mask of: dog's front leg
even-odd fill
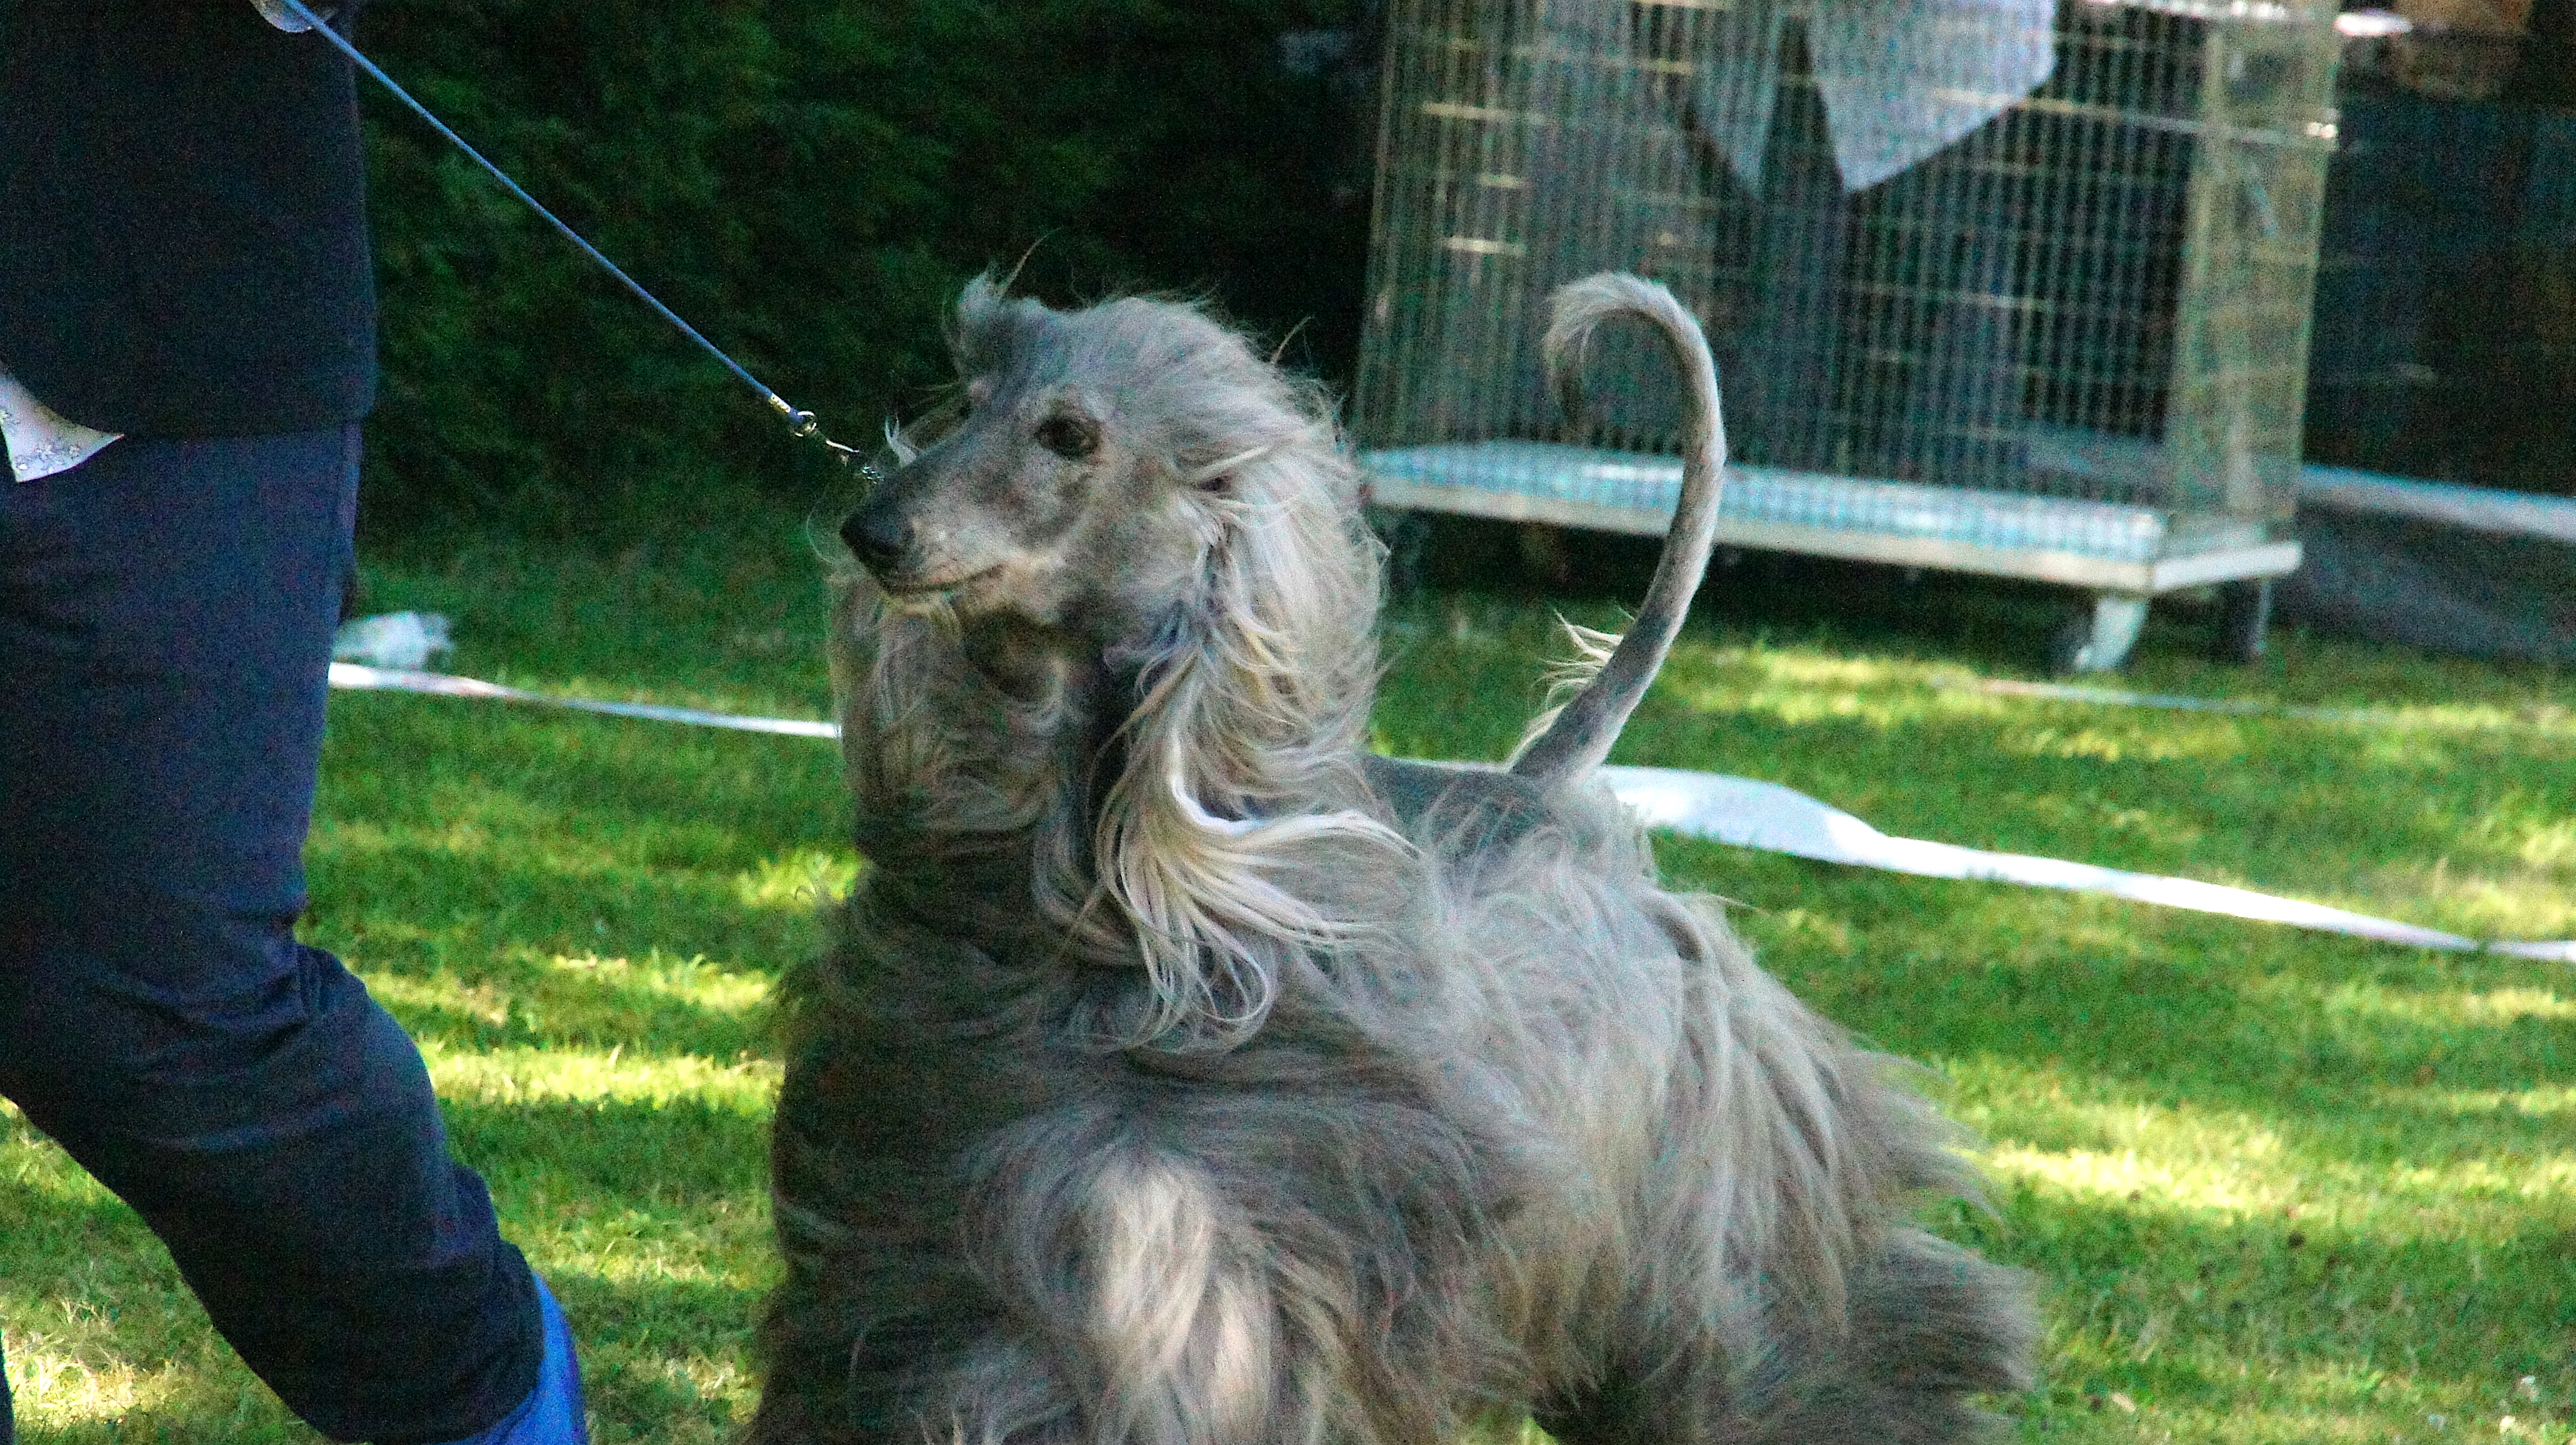
[[[964,1254],[960,1219],[965,1153],[976,1111],[975,1069],[943,1067],[923,1034],[854,1010],[804,1033],[790,1053],[772,1132],[773,1214],[786,1272],[761,1323],[761,1350],[767,1369],[760,1406],[744,1445],[904,1445],[956,1436],[980,1440],[1024,1437],[1050,1407],[1029,1405],[1030,1385],[983,1388],[974,1382],[1034,1379],[1026,1363],[991,1343],[1006,1326],[1006,1311]],[[968,1405],[979,1394],[990,1396],[991,1410]]]
[[[1260,1235],[1204,1162],[1139,1141],[1107,1113],[1087,1119],[1068,1113],[1030,1122],[997,1150],[969,1222],[979,1272],[1008,1302],[1014,1325],[1045,1362],[1041,1372],[1069,1389],[1083,1439],[1139,1445],[1230,1445],[1309,1438],[1325,1392],[1298,1383],[1322,1364],[1317,1328],[1298,1328],[1297,1295],[1278,1249]],[[958,1384],[975,1387],[971,1414],[1025,1421],[1032,1417],[1026,1394],[1003,1394],[993,1376],[980,1372]]]

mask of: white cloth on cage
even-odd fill
[[[68,420],[46,407],[4,368],[0,366],[0,439],[5,439],[11,475],[18,481],[31,481],[73,468],[119,436]]]
[[[1838,169],[1846,190],[1858,190],[1903,172],[2034,93],[2053,73],[2055,0],[1740,0],[1719,13],[1697,76],[1698,116],[1745,187],[1761,192],[1763,155],[1779,89],[1782,33],[1791,19],[1804,21],[1810,64],[1824,106]]]

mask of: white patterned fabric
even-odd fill
[[[119,437],[66,419],[48,409],[4,368],[0,368],[0,436],[4,436],[12,472],[17,481],[30,481],[75,467]]]
[[[1781,35],[1789,19],[1803,20],[1812,70],[1825,107],[1837,168],[1848,191],[1873,185],[1915,165],[2032,94],[2054,71],[2053,0],[1741,0],[1721,11],[1698,85],[1698,110],[1740,181],[1758,195],[1765,144],[1778,92]]]

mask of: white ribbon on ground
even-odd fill
[[[753,717],[691,708],[590,699],[540,693],[464,677],[335,661],[329,668],[332,687],[356,690],[376,690],[506,701],[624,717],[745,731],[830,739],[838,737],[837,727],[828,721]]]
[[[2240,888],[2033,856],[1991,852],[1949,844],[1886,835],[1864,821],[1791,789],[1760,781],[1673,769],[1611,766],[1602,770],[1617,796],[1652,826],[1731,845],[1901,873],[2104,894],[2162,906],[2352,935],[2406,946],[2453,951],[2488,951],[2576,963],[2576,942],[2489,942]]]
[[[1908,874],[2104,894],[2150,904],[2332,932],[2406,946],[2451,951],[2485,951],[2576,964],[2576,941],[2490,942],[2240,888],[1886,835],[1862,820],[1779,784],[1677,769],[1613,766],[1601,770],[1616,795],[1648,825],[1734,846]],[[333,687],[495,700],[632,718],[800,737],[835,738],[838,730],[828,721],[747,716],[690,708],[567,697],[445,674],[334,662],[329,673]]]

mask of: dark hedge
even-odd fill
[[[1026,261],[1022,287],[1058,302],[1135,289],[1189,292],[1272,337],[1298,327],[1290,359],[1339,376],[1354,346],[1367,221],[1364,60],[1320,68],[1283,65],[1282,33],[1351,23],[1359,1],[1160,3],[1149,0],[895,0],[881,5],[828,0],[380,0],[366,12],[362,42],[388,71],[697,327],[793,402],[816,409],[843,440],[870,440],[887,411],[917,405],[944,374],[939,313],[965,276]],[[366,524],[375,536],[498,524],[565,536],[689,515],[750,485],[792,489],[814,469],[753,396],[391,101],[369,96],[372,206],[383,300],[384,400],[372,424]]]

